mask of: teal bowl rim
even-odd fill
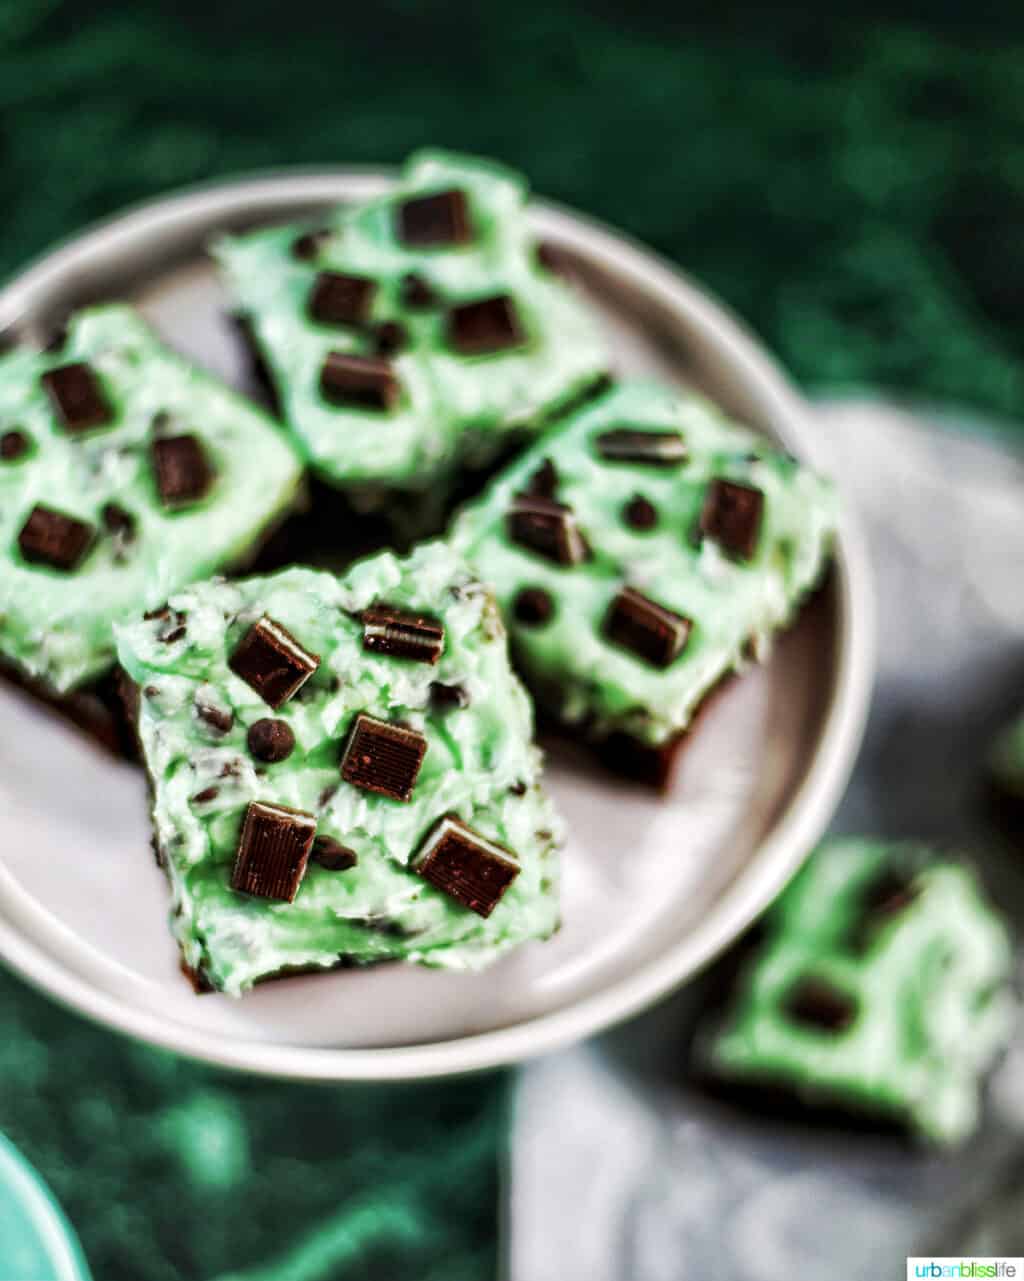
[[[12,1192],[45,1249],[59,1281],[91,1281],[91,1275],[79,1242],[63,1211],[42,1178],[10,1140],[0,1133],[0,1188]],[[10,1281],[35,1281],[34,1278],[11,1278]]]

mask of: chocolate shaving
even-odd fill
[[[314,840],[311,857],[312,861],[327,870],[334,872],[340,872],[348,870],[358,865],[358,857],[355,851],[344,846],[333,838],[323,835],[318,835]]]
[[[230,710],[226,710],[201,698],[197,692],[194,701],[196,715],[217,734],[225,735],[234,727],[234,715]]]
[[[657,509],[652,502],[642,495],[637,494],[624,505],[622,513],[625,523],[637,530],[646,531],[655,527],[658,522],[658,514]]]
[[[396,211],[396,231],[399,240],[406,245],[423,248],[438,247],[468,243],[473,237],[466,194],[460,189],[449,189],[439,192],[407,198],[398,205]]]
[[[427,741],[421,733],[384,722],[361,713],[355,719],[341,762],[341,776],[354,786],[403,802],[410,801],[427,747]]]
[[[484,918],[489,917],[520,870],[516,855],[505,847],[483,836],[453,815],[445,815],[433,828],[413,859],[412,866],[417,873],[441,891]]]
[[[398,609],[385,604],[375,604],[362,613],[363,650],[435,665],[443,653],[445,638],[444,625],[429,617]]]
[[[554,614],[554,603],[550,594],[544,589],[538,587],[524,588],[517,593],[513,603],[513,611],[515,619],[526,626],[539,626],[548,622]]]
[[[764,496],[761,490],[740,483],[719,478],[712,481],[708,488],[699,521],[699,534],[714,540],[728,554],[738,559],[749,560],[755,554],[763,514]]]
[[[205,496],[212,481],[212,473],[202,442],[193,433],[172,437],[162,437],[152,441],[151,450],[159,495],[165,507],[175,508],[195,502]]]
[[[688,452],[683,436],[676,431],[647,431],[625,428],[617,428],[601,433],[596,441],[598,451],[605,460],[612,462],[634,463],[662,467],[678,466],[687,460]]]
[[[450,346],[462,355],[471,356],[487,355],[519,346],[524,343],[525,337],[513,299],[508,295],[498,295],[449,307],[447,314],[447,335]]]
[[[316,276],[309,298],[308,309],[311,317],[321,324],[329,326],[361,326],[368,319],[378,284],[372,278],[331,271],[322,271]]]
[[[243,680],[272,708],[277,709],[294,696],[320,665],[320,657],[309,652],[282,626],[265,615],[249,629],[229,660],[229,668]]]
[[[402,278],[400,289],[400,300],[404,306],[412,310],[428,309],[436,305],[438,301],[437,296],[430,284],[419,274],[410,271]]]
[[[626,587],[621,590],[612,603],[605,618],[603,630],[607,639],[659,669],[669,666],[685,648],[692,628],[691,620],[662,606],[632,588]]]
[[[237,891],[264,898],[287,902],[293,901],[305,873],[316,830],[316,820],[314,816],[279,805],[254,801],[249,803],[243,823],[230,884]]]
[[[89,365],[82,361],[53,368],[41,375],[41,381],[65,431],[78,433],[109,424],[114,416],[97,376]]]
[[[825,980],[814,976],[805,976],[794,984],[785,998],[784,1007],[786,1014],[795,1021],[831,1033],[842,1032],[851,1024],[857,1009],[852,998]]]
[[[282,719],[262,718],[252,724],[247,733],[247,744],[250,752],[257,759],[266,763],[278,763],[288,758],[295,748],[295,735],[290,726]]]
[[[512,541],[557,564],[574,566],[588,557],[588,547],[569,506],[545,498],[526,494],[517,494],[506,518],[508,536]]]
[[[23,557],[28,563],[45,565],[63,572],[70,572],[76,569],[93,543],[95,531],[92,525],[38,503],[32,510],[18,536],[18,544]]]
[[[19,460],[28,452],[30,445],[29,437],[19,429],[13,429],[0,435],[0,460],[7,462],[13,462]]]
[[[191,799],[192,803],[199,804],[205,804],[210,802],[215,799],[219,794],[219,789],[216,785],[212,785],[195,794]]]
[[[434,708],[442,714],[455,710],[464,709],[470,705],[470,697],[466,689],[460,685],[447,684],[439,682],[432,682],[429,689],[431,703]]]
[[[291,242],[291,256],[303,261],[309,261],[318,257],[325,242],[330,238],[331,232],[323,227],[300,234]]]
[[[389,361],[378,357],[358,356],[332,350],[327,356],[321,371],[320,388],[325,399],[336,405],[367,410],[387,411],[393,409],[399,397],[400,385]]]
[[[527,482],[525,493],[535,497],[553,499],[558,488],[559,478],[557,471],[551,459],[545,458],[538,468],[533,472]]]
[[[377,355],[383,357],[388,357],[396,354],[407,346],[408,334],[405,326],[394,320],[382,322],[376,325],[373,330],[374,349]]]
[[[137,522],[135,516],[120,505],[113,502],[107,502],[101,510],[101,519],[107,532],[125,542],[131,542],[135,536]]]

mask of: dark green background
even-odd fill
[[[487,152],[527,171],[537,189],[623,227],[684,265],[732,304],[808,387],[869,386],[1020,415],[1024,394],[1024,6],[972,3],[824,6],[808,17],[775,4],[559,5],[530,0],[515,5],[191,3],[109,6],[0,0],[0,275],[91,220],[147,195],[239,170],[294,163],[394,162],[425,142]],[[98,1281],[201,1278],[257,1266],[308,1243],[293,1272],[272,1267],[267,1277],[490,1279],[493,1275],[497,1158],[504,1126],[504,1081],[493,1079],[433,1088],[344,1091],[237,1080],[131,1045],[67,1016],[8,977],[0,979],[0,1123],[50,1179],[81,1232]]]

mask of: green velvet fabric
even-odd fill
[[[145,196],[240,170],[291,164],[396,162],[417,145],[432,143],[489,153],[529,172],[537,189],[618,225],[679,262],[740,312],[804,384],[821,390],[859,384],[1018,415],[1024,405],[1024,9],[1002,3],[851,3],[812,13],[770,3],[631,3],[464,5],[388,0],[362,6],[241,0],[119,5],[0,0],[0,276],[88,222]],[[63,1012],[10,977],[0,976],[0,1124],[47,1176],[78,1229],[98,1280],[242,1277],[281,1281],[393,1277],[485,1281],[495,1276],[499,1155],[505,1126],[505,1078],[393,1090],[307,1088],[233,1078],[128,1043]]]

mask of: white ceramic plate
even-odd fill
[[[560,748],[549,757],[548,782],[572,829],[565,860],[564,929],[550,943],[528,946],[483,975],[463,976],[399,966],[298,978],[268,985],[237,1002],[215,994],[197,998],[181,977],[166,923],[167,889],[149,851],[145,787],[138,771],[112,762],[16,692],[0,689],[0,790],[0,954],[19,972],[70,1006],[127,1033],[226,1066],[290,1077],[331,1080],[421,1078],[499,1065],[559,1047],[636,1012],[685,980],[727,944],[773,898],[823,831],[841,794],[860,739],[872,672],[872,612],[867,568],[859,535],[849,519],[843,526],[834,577],[765,666],[728,687],[715,701],[685,753],[675,787],[666,799],[598,774]],[[312,213],[330,203],[364,197],[387,184],[384,174],[329,171],[256,177],[191,191],[146,205],[77,238],[39,261],[0,293],[0,328],[39,338],[72,306],[110,295],[133,300],[171,344],[243,388],[249,365],[224,314],[227,302],[201,249],[214,231]],[[606,320],[617,372],[648,371],[696,386],[795,453],[827,469],[829,456],[803,403],[748,335],[699,289],[647,252],[576,214],[538,203],[532,212],[538,234],[566,251],[576,280]]]

